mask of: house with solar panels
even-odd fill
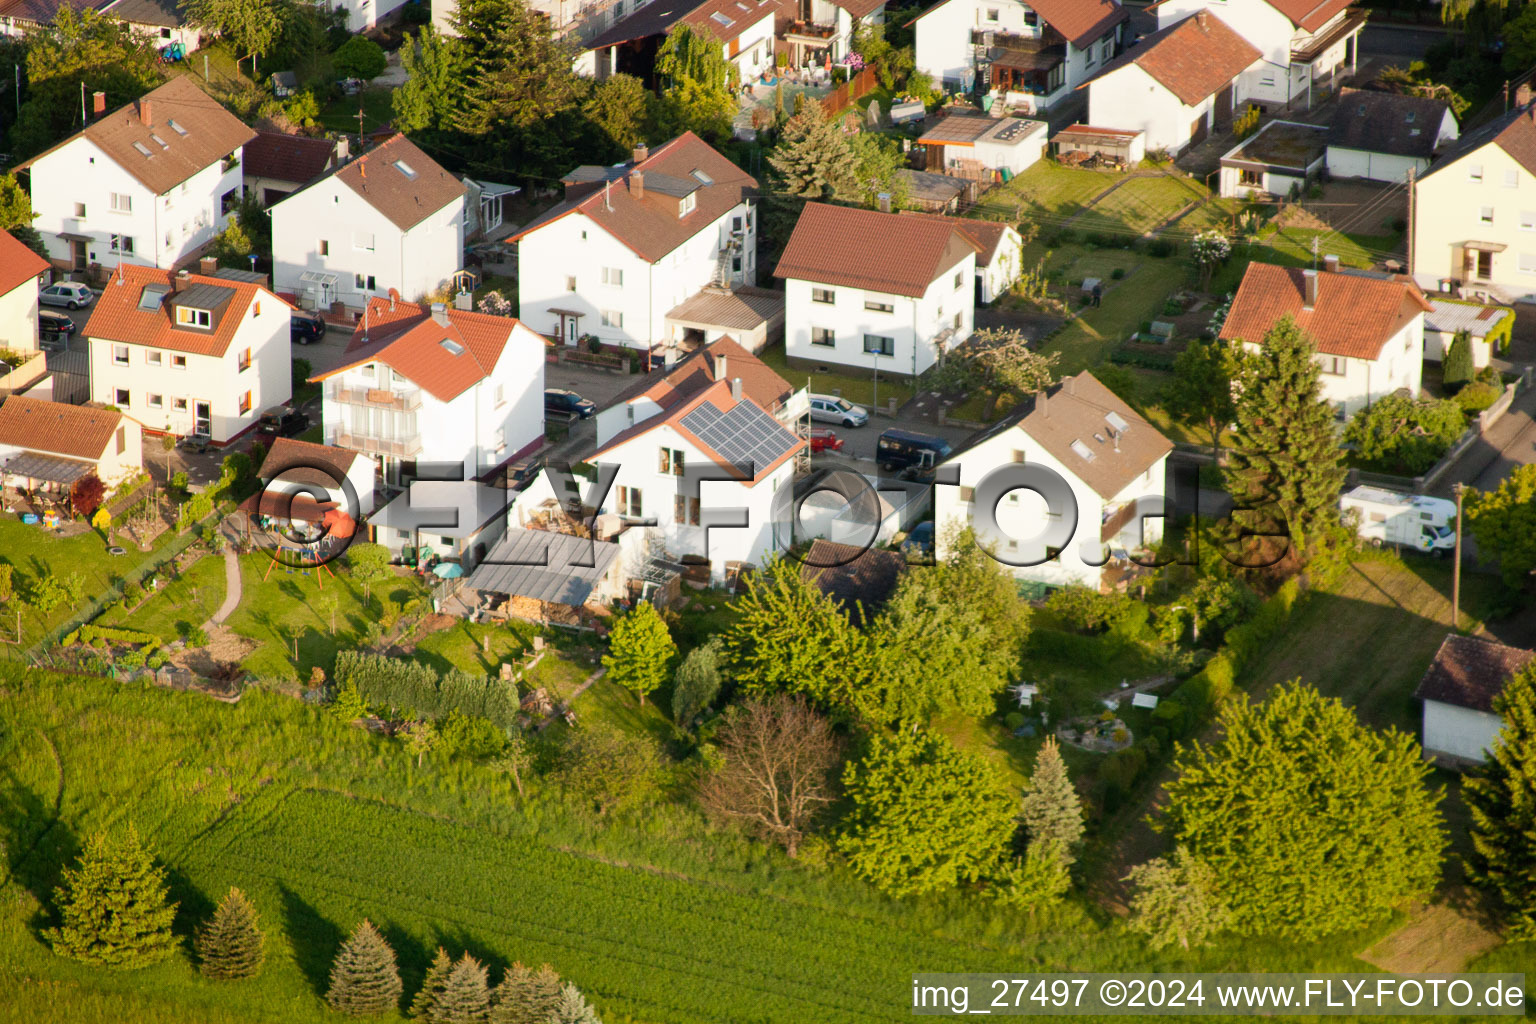
[[[1005,418],[969,441],[939,467],[934,500],[938,558],[945,558],[958,528],[976,526],[982,543],[991,545],[998,560],[1022,583],[1055,587],[1080,584],[1099,589],[1106,581],[1106,571],[1129,564],[1129,554],[1160,541],[1164,523],[1167,459],[1173,443],[1088,372],[1083,372],[1021,402]],[[1048,539],[1054,554],[1037,564],[1027,565],[1030,539],[1045,539],[1052,525],[1066,521],[1066,508],[1050,506],[1038,492],[1021,488],[990,496],[985,482],[992,474],[1018,466],[1044,465],[1062,479],[1070,491],[1078,522],[1071,535]],[[978,501],[996,502],[996,523],[1001,536],[989,537],[976,521]]]
[[[739,375],[704,381],[684,399],[664,406],[654,402],[641,411],[656,411],[607,439],[587,461],[616,473],[598,514],[616,517],[624,527],[649,531],[653,552],[675,561],[687,556],[707,556],[716,582],[743,566],[762,566],[769,557],[788,548],[791,539],[789,515],[796,456],[807,446],[804,440],[751,397]]]

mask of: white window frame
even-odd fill
[[[616,310],[602,310],[600,313],[600,325],[604,327],[618,329],[623,329],[623,312]]]

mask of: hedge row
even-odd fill
[[[153,634],[135,630],[96,626],[85,624],[64,638],[63,642],[67,647],[78,643],[91,644],[98,640],[110,643],[159,646],[161,640]]]
[[[341,686],[354,685],[366,704],[413,712],[424,718],[440,719],[455,711],[471,717],[484,718],[503,728],[515,727],[520,704],[516,686],[494,677],[473,675],[454,669],[441,675],[422,663],[347,650],[338,653],[332,678]]]

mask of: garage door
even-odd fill
[[[1196,145],[1202,142],[1206,139],[1208,132],[1207,119],[1203,116],[1196,119],[1192,124],[1190,134],[1190,145]]]

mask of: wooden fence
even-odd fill
[[[820,100],[824,112],[829,116],[841,113],[853,104],[855,100],[876,88],[878,80],[873,68],[866,67],[854,75],[851,79]]]

